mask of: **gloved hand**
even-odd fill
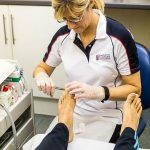
[[[73,98],[78,99],[84,98],[87,99],[96,99],[103,100],[105,97],[105,95],[103,87],[99,86],[99,87],[92,86],[87,84],[76,81],[72,81],[74,82],[71,82],[65,85],[66,90],[70,93],[68,94],[73,94],[76,96]]]
[[[35,77],[36,82],[39,89],[41,91],[44,93],[47,93],[45,94],[49,95],[53,97],[55,89],[55,85],[51,78],[44,72],[39,72]]]

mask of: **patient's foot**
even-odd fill
[[[121,131],[120,135],[126,127],[130,127],[134,130],[137,131],[138,126],[140,117],[141,116],[142,108],[140,99],[137,94],[132,93],[130,94],[129,94],[125,103],[124,106],[123,114],[124,114],[123,118],[123,122],[122,126]]]
[[[59,120],[58,121],[65,124],[68,127],[69,131],[69,141],[70,143],[73,139],[73,114],[75,105],[75,101],[73,97],[74,96],[72,96],[66,91],[65,91],[59,100],[58,109],[59,113],[58,118]]]

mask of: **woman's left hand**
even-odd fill
[[[70,93],[68,94],[72,94],[76,96],[73,98],[78,99],[83,99],[81,98],[90,99],[96,99],[103,100],[105,96],[103,87],[99,86],[99,87],[89,85],[81,82],[76,81],[72,81],[74,82],[71,82],[65,85],[66,90]]]

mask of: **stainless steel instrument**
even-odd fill
[[[60,90],[64,90],[66,89],[56,86],[55,89]]]

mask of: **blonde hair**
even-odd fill
[[[57,20],[61,19],[67,14],[71,15],[71,17],[75,18],[79,15],[77,14],[81,14],[81,11],[82,13],[87,5],[87,3],[91,0],[52,0],[52,7],[53,7],[55,11],[54,15]],[[94,4],[93,9],[97,9],[101,10],[102,13],[104,13],[104,4],[103,0],[94,0]]]

